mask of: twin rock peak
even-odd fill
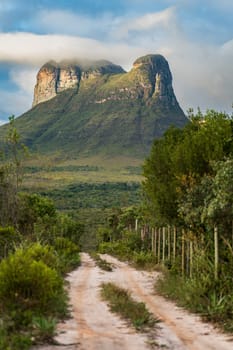
[[[64,91],[68,89],[72,89],[78,94],[80,85],[86,81],[93,81],[103,78],[103,85],[109,85],[109,88],[103,90],[102,96],[98,96],[92,103],[105,103],[110,100],[131,99],[140,98],[148,101],[152,99],[153,103],[160,102],[164,105],[178,107],[178,103],[175,96],[172,85],[172,77],[168,63],[164,57],[160,55],[148,55],[137,59],[134,63],[130,72],[125,72],[123,68],[108,61],[102,60],[93,62],[91,61],[63,61],[59,63],[51,61],[42,66],[37,75],[37,81],[34,92],[33,107],[42,102],[48,101]]]

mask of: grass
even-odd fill
[[[97,266],[101,269],[105,271],[111,272],[112,270],[113,272],[113,264],[112,264],[108,262],[104,259],[101,258],[100,255],[94,252],[93,252],[90,254],[93,259],[94,259]]]
[[[103,299],[107,301],[111,311],[118,314],[124,319],[130,323],[136,330],[141,331],[145,331],[149,329],[154,326],[156,322],[158,322],[148,310],[143,302],[138,302],[133,299],[128,291],[124,289],[119,287],[113,283],[103,283],[101,286],[101,295]]]
[[[226,288],[226,283],[221,287],[221,281],[216,281],[207,272],[203,278],[201,271],[198,278],[184,278],[171,271],[166,271],[162,277],[156,282],[156,292],[158,292],[164,296],[175,301],[180,306],[184,307],[192,312],[197,313],[206,321],[212,322],[216,326],[232,334],[233,330],[233,302],[232,293],[226,293],[224,296],[223,287]]]

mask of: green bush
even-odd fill
[[[29,249],[29,253],[23,249],[19,249],[14,253],[0,263],[0,298],[3,308],[7,310],[18,310],[22,312],[29,310],[35,311],[46,314],[50,312],[56,312],[56,306],[59,299],[59,303],[64,295],[63,286],[63,281],[57,272],[57,271],[48,266],[41,260],[37,261],[30,256],[30,247]]]
[[[6,329],[2,326],[0,328],[0,350],[27,350],[31,348],[32,342],[30,336],[29,336],[25,334],[13,333],[9,334]]]
[[[39,243],[34,243],[30,245],[25,249],[24,248],[24,253],[30,258],[33,260],[40,261],[44,262],[48,267],[53,268],[57,268],[59,264],[59,259],[53,247],[49,245],[42,245]]]
[[[155,255],[151,252],[146,252],[140,251],[142,252],[134,252],[132,257],[133,261],[133,263],[137,266],[135,267],[142,268],[154,268],[156,265],[157,264]]]
[[[38,317],[34,317],[32,321],[33,327],[33,337],[34,335],[36,341],[44,342],[49,343],[53,341],[53,338],[55,334],[57,321],[56,320],[56,319],[50,317],[46,318],[42,316],[36,316]]]
[[[12,227],[0,227],[0,260],[3,258],[7,257],[7,256],[9,253],[14,251],[15,247],[15,245],[21,241],[21,235]]]
[[[54,240],[54,248],[58,255],[59,259],[59,268],[62,273],[65,273],[80,265],[80,250],[78,246],[74,243],[68,239],[63,237],[60,237]]]

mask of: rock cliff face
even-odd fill
[[[123,73],[124,71],[121,67],[113,64],[107,61],[98,61],[94,63],[84,65],[79,63],[74,63],[67,61],[63,62],[59,64],[53,61],[52,61],[45,64],[40,70],[37,75],[37,82],[34,91],[34,95],[33,106],[51,99],[57,95],[65,90],[70,89],[75,89],[78,91],[80,80],[84,80],[89,79],[96,78],[104,74],[110,74]]]
[[[37,83],[35,87],[33,106],[51,99],[65,90],[70,89],[74,89],[78,93],[80,82],[92,79],[97,79],[105,75],[117,76],[114,83],[110,89],[103,89],[100,96],[98,93],[95,100],[89,102],[100,104],[108,101],[115,100],[133,99],[142,98],[146,101],[150,99],[150,103],[161,102],[164,104],[176,106],[177,102],[172,86],[172,77],[168,63],[164,57],[160,55],[147,55],[136,60],[131,71],[127,73],[119,66],[113,64],[107,61],[99,61],[87,64],[74,63],[68,62],[57,63],[52,61],[44,65],[40,70],[37,76]]]
[[[146,75],[150,83],[148,87],[149,87],[147,94],[151,97],[165,102],[169,104],[175,105],[177,103],[172,86],[172,76],[169,67],[168,63],[163,56],[159,55],[149,55],[138,59],[134,62],[133,68],[141,72],[141,75]]]

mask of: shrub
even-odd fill
[[[61,296],[64,295],[63,286],[63,281],[57,272],[57,271],[48,266],[42,261],[33,259],[29,251],[23,249],[19,249],[14,253],[0,263],[0,299],[3,305],[6,310],[18,310],[22,312],[28,309],[42,313],[56,312],[56,307],[57,301],[61,302]]]
[[[34,336],[36,341],[44,342],[48,343],[53,341],[53,338],[55,334],[56,328],[56,323],[57,323],[56,319],[50,317],[46,318],[42,316],[36,317],[34,317],[32,321],[33,327],[34,328],[33,333]]]
[[[49,245],[42,245],[39,243],[35,243],[31,245],[29,245],[25,250],[24,248],[24,253],[30,258],[37,261],[41,261],[51,268],[57,268],[59,263],[59,260],[53,247]]]
[[[79,255],[80,250],[78,246],[74,243],[68,239],[63,237],[58,237],[60,238],[55,239],[54,246],[54,248],[57,253],[59,257],[59,268],[62,273],[64,273],[68,272],[79,265],[80,265],[80,253]]]

